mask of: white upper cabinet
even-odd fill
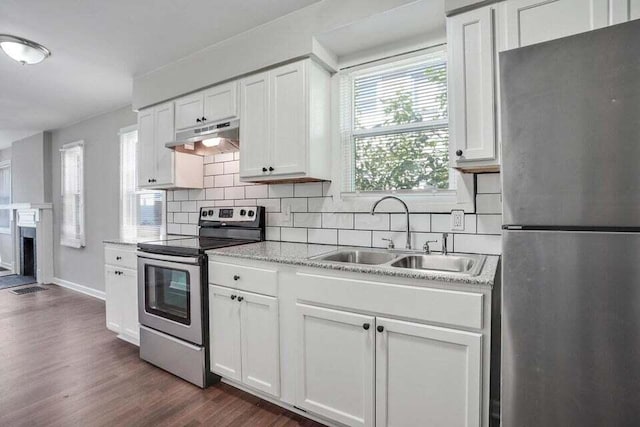
[[[490,170],[498,167],[499,163],[496,133],[496,99],[495,44],[495,19],[493,7],[485,7],[448,18],[447,33],[449,59],[448,67],[450,142],[450,157],[453,167],[461,169],[485,169]]]
[[[165,144],[175,139],[174,128],[174,103],[170,102],[140,111],[138,115],[138,150],[137,154],[138,174],[138,184],[139,188],[156,189],[183,188],[203,188],[203,176],[204,170],[203,157],[177,152],[167,148]]]
[[[276,68],[260,74],[248,77],[240,81],[241,105],[240,140],[240,178],[245,181],[299,180],[330,180],[330,78],[328,72],[309,58],[301,61]]]
[[[640,3],[636,0],[508,0],[500,4],[500,13],[504,31],[499,48],[500,51],[534,44],[564,37],[600,28],[623,21],[620,16],[631,9],[623,5],[631,6],[635,3]],[[635,9],[640,5],[636,4]]]
[[[238,93],[238,84],[236,80],[228,83],[215,86],[209,89],[185,96],[175,101],[176,116],[175,119],[175,126],[176,130],[181,130],[229,119],[235,119],[238,115],[238,108],[237,103]]]
[[[236,80],[228,83],[216,86],[204,92],[204,112],[203,116],[206,122],[217,122],[223,120],[232,119],[238,117],[238,84]]]
[[[479,427],[483,425],[481,405],[482,399],[482,334],[456,330],[378,317],[376,321],[376,427],[409,427],[416,426]]]

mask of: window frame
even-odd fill
[[[133,132],[138,132],[138,125],[134,124],[120,129],[118,133],[119,145],[119,192],[120,196],[119,211],[119,235],[122,240],[129,241],[137,241],[141,238],[138,234],[138,229],[141,225],[137,223],[137,215],[135,215],[134,222],[135,236],[126,232],[125,227],[124,199],[129,195],[124,193],[122,160],[123,136]],[[159,193],[162,197],[161,220],[160,230],[158,236],[150,237],[152,239],[156,238],[161,241],[166,235],[167,226],[166,199],[166,191],[160,190],[147,190],[139,188],[137,176],[138,172],[138,164],[136,160],[134,164],[135,171],[134,176],[134,194]],[[136,157],[138,152],[138,147],[136,146]],[[136,139],[136,145],[139,143],[139,139]],[[137,202],[135,206],[137,209]]]
[[[61,208],[62,212],[60,226],[60,245],[72,248],[78,249],[86,247],[86,228],[85,207],[86,203],[85,178],[85,145],[83,139],[75,142],[65,144],[61,147],[60,152],[61,169],[60,173],[61,185],[60,193],[61,201]],[[78,180],[80,184],[79,201],[79,224],[80,232],[75,236],[66,236],[64,232],[65,205],[64,201],[65,193],[65,159],[64,161],[65,152],[79,147],[81,151],[81,172]]]
[[[333,108],[335,112],[332,119],[334,123],[332,181],[326,195],[332,198],[332,202],[327,204],[327,212],[369,212],[372,204],[382,197],[390,194],[399,197],[405,202],[412,213],[448,213],[454,209],[471,213],[475,212],[475,179],[473,174],[465,174],[453,169],[450,180],[455,180],[455,189],[449,190],[424,189],[412,190],[401,190],[370,192],[345,191],[346,178],[345,161],[345,108],[348,108],[346,119],[351,120],[354,109],[352,92],[349,93],[349,98],[345,106],[344,82],[343,77],[357,73],[365,74],[367,69],[386,66],[390,68],[399,61],[415,61],[415,57],[422,56],[437,51],[443,51],[447,54],[447,44],[443,41],[429,46],[422,46],[410,51],[401,51],[383,52],[375,56],[367,57],[367,61],[359,64],[347,63],[340,70],[332,85]],[[389,212],[400,211],[392,208]]]
[[[7,210],[9,213],[9,222],[8,227],[0,227],[0,234],[12,235],[13,212],[12,203],[12,187],[11,164],[11,160],[0,161],[0,170],[5,169],[9,169],[9,200],[8,204],[0,204],[0,210]]]

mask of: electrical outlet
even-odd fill
[[[460,210],[453,210],[452,209],[450,218],[451,222],[450,227],[452,231],[464,231],[465,226],[464,211]]]

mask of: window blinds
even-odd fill
[[[9,206],[11,203],[11,170],[10,163],[0,164],[0,207],[0,218],[0,233],[10,233],[10,226],[11,210]]]
[[[341,80],[343,151],[345,169],[344,190],[349,192],[370,191],[450,189],[448,150],[447,72],[445,51],[441,49],[414,57],[380,65],[371,66],[347,73]]]
[[[85,243],[84,198],[84,143],[81,141],[75,143],[64,145],[60,151],[61,155],[61,186],[62,208],[61,233],[61,245],[77,248],[83,247]]]
[[[165,200],[165,191],[137,191],[137,154],[138,134],[137,130],[123,130],[120,134],[120,145],[121,151],[120,162],[121,184],[121,201],[120,232],[121,238],[125,240],[158,239],[162,238],[164,234]]]

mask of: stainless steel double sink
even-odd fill
[[[479,275],[486,258],[484,255],[456,254],[428,254],[416,252],[366,249],[341,249],[331,253],[313,257],[314,260],[340,263],[375,266],[426,271],[448,272],[472,276]]]

